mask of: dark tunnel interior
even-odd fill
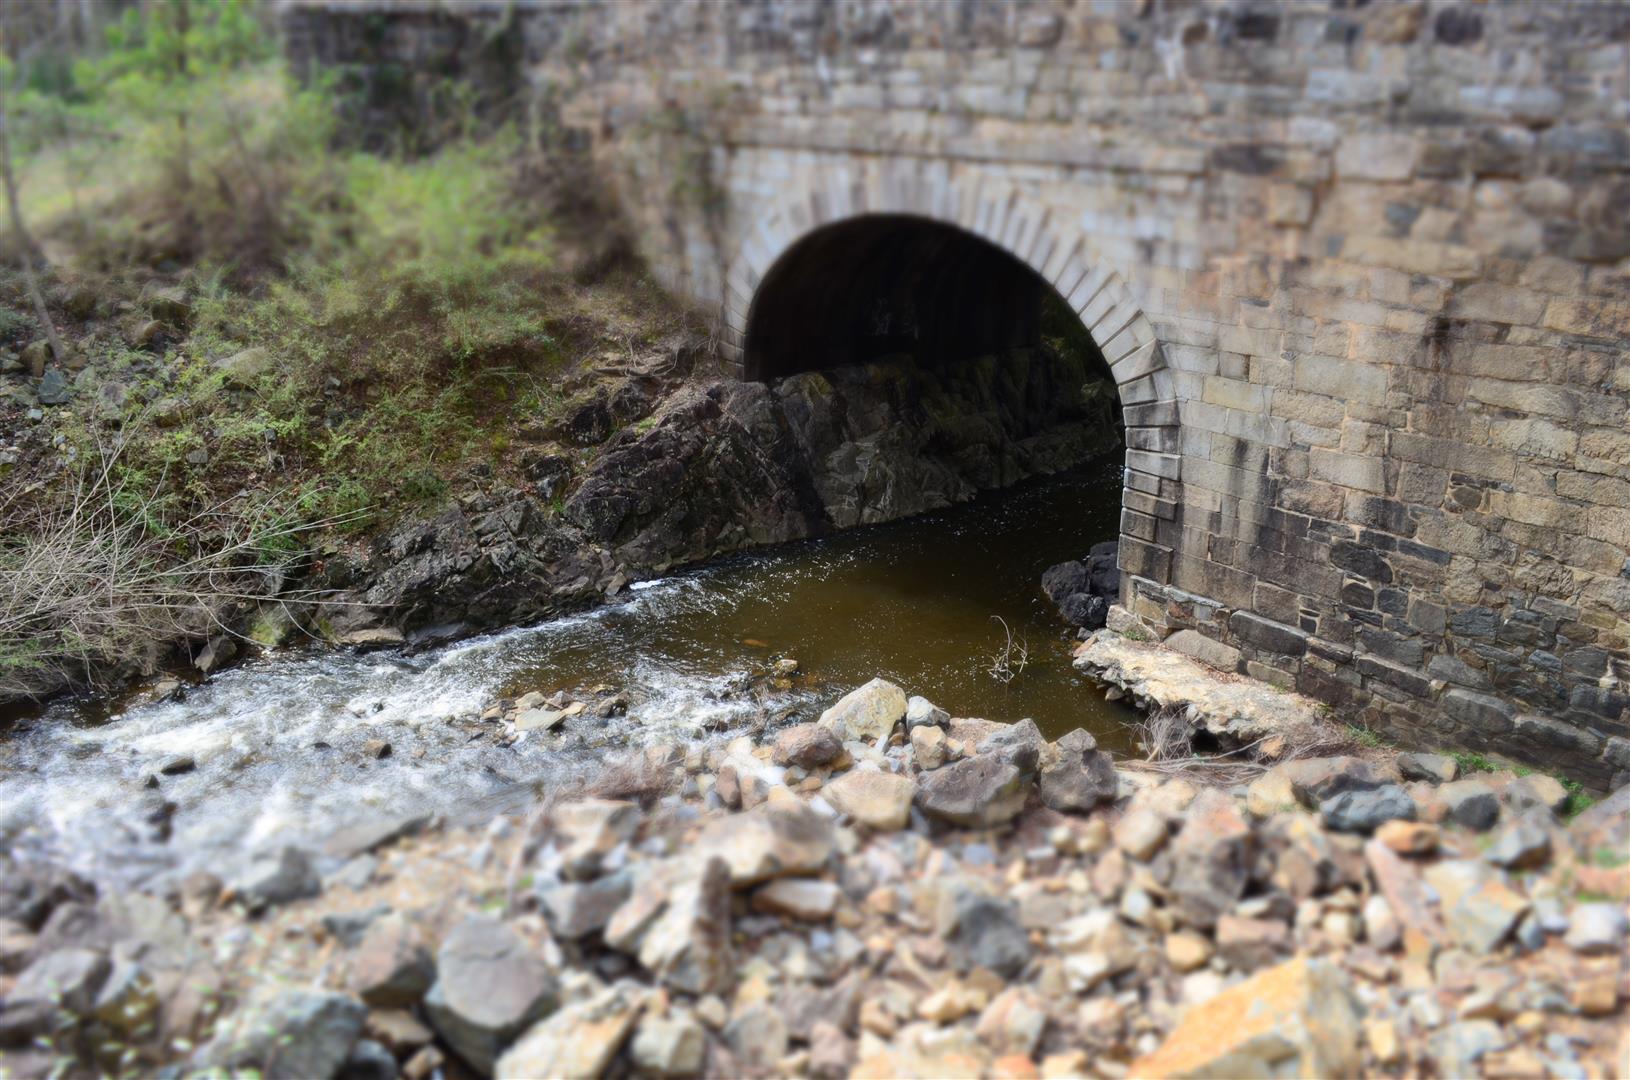
[[[749,313],[745,349],[745,375],[750,379],[770,381],[801,371],[825,369],[905,355],[927,368],[1039,343],[1043,334],[1066,334],[1095,354],[1097,350],[1075,316],[1033,270],[994,244],[952,226],[911,216],[872,214],[821,228],[796,244],[777,261],[760,284]]]

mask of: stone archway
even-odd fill
[[[1126,449],[1121,520],[1121,570],[1163,586],[1171,583],[1173,542],[1179,534],[1182,503],[1179,446],[1179,414],[1172,377],[1153,327],[1118,273],[1093,257],[1088,237],[1009,185],[952,185],[941,168],[928,167],[872,174],[860,179],[842,169],[786,194],[745,231],[726,277],[723,347],[744,380],[760,373],[748,370],[748,334],[761,287],[779,262],[813,234],[844,223],[871,217],[917,218],[950,227],[1002,250],[1030,269],[1076,313],[1109,364],[1119,391],[1125,428]]]

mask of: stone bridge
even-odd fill
[[[1630,780],[1630,9],[1621,3],[1298,0],[1275,2],[880,0],[670,0],[620,3],[289,5],[284,23],[294,59],[342,67],[366,109],[392,109],[387,84],[414,100],[437,77],[466,79],[495,113],[510,109],[542,144],[590,163],[621,206],[650,268],[671,288],[718,314],[723,345],[747,379],[872,357],[901,326],[946,348],[983,348],[1034,330],[1035,301],[1048,287],[1078,312],[1118,379],[1127,428],[1121,547],[1127,614],[1120,619],[1218,666],[1303,691],[1407,744],[1461,744],[1568,770],[1596,788]]]

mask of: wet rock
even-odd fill
[[[497,1060],[494,1075],[501,1080],[531,1080],[544,1077],[597,1077],[604,1073],[629,1036],[645,1003],[646,991],[630,986],[615,986],[599,992],[586,1001],[568,1005],[533,1025]]]
[[[1170,888],[1173,905],[1186,922],[1199,927],[1213,927],[1218,916],[1233,906],[1243,894],[1250,875],[1250,862],[1255,850],[1252,832],[1227,794],[1214,788],[1200,792],[1172,845],[1173,867]]]
[[[641,816],[638,805],[629,801],[602,799],[585,799],[559,805],[551,814],[556,846],[562,860],[562,874],[569,879],[584,880],[599,874],[603,858],[633,837]]]
[[[927,771],[941,767],[947,759],[948,751],[947,738],[942,728],[930,725],[923,725],[911,729],[910,740],[914,760],[920,769]]]
[[[460,922],[443,941],[437,955],[437,979],[424,1000],[425,1012],[433,1027],[459,1056],[483,1074],[491,1074],[498,1055],[521,1031],[553,1007],[556,993],[556,977],[525,941],[500,921],[485,915],[473,915]]]
[[[1130,1074],[1137,1076],[1289,1076],[1326,1077],[1359,1075],[1362,1065],[1360,1016],[1346,979],[1336,967],[1321,959],[1299,958],[1261,972],[1189,1010],[1179,1025],[1156,1051],[1131,1063]]]
[[[1388,821],[1413,819],[1417,810],[1414,801],[1400,785],[1387,784],[1372,789],[1343,791],[1324,800],[1320,805],[1320,815],[1327,827],[1340,832],[1369,833]]]
[[[799,800],[765,803],[740,815],[715,821],[702,832],[695,849],[701,857],[718,856],[727,866],[732,884],[739,889],[779,876],[815,874],[823,868],[834,850],[832,827],[824,817]]]
[[[1095,630],[1103,628],[1107,623],[1111,600],[1105,597],[1079,593],[1067,597],[1058,605],[1060,614],[1068,624],[1085,630]]]
[[[576,940],[603,930],[615,912],[627,901],[632,889],[632,876],[624,870],[589,882],[569,882],[540,890],[540,899],[552,931],[563,939]]]
[[[1510,823],[1500,831],[1484,856],[1492,863],[1510,870],[1527,869],[1543,866],[1551,858],[1551,842],[1550,831],[1541,815],[1550,816],[1549,810],[1535,807],[1528,814]]]
[[[956,894],[953,901],[954,925],[952,948],[958,970],[965,971],[983,968],[1009,979],[1016,978],[1030,960],[1031,946],[1028,933],[1021,924],[1017,904],[965,888]]]
[[[284,847],[274,855],[263,856],[252,863],[244,875],[234,886],[234,890],[251,913],[260,912],[269,907],[319,895],[322,888],[321,880],[305,851],[291,845]]]
[[[1456,780],[1459,775],[1459,767],[1455,759],[1446,755],[1410,752],[1399,754],[1396,759],[1398,767],[1403,779],[1414,781],[1424,781],[1435,784],[1447,783]]]
[[[1498,819],[1500,808],[1498,796],[1493,788],[1485,782],[1473,780],[1463,780],[1445,784],[1437,790],[1443,803],[1447,820],[1463,827],[1477,831],[1484,831],[1492,827]]]
[[[773,752],[772,761],[778,765],[811,769],[826,765],[836,759],[843,751],[841,742],[831,730],[816,724],[798,724],[783,731],[777,739]]]
[[[1084,562],[1072,560],[1051,566],[1043,572],[1041,579],[1042,590],[1055,605],[1060,604],[1070,595],[1089,592],[1091,577],[1088,567]]]
[[[832,882],[795,878],[782,878],[766,883],[753,893],[752,904],[755,910],[810,921],[824,921],[832,916],[840,894],[838,886]]]
[[[951,721],[948,713],[922,696],[913,696],[908,699],[906,715],[907,729],[914,729],[926,726],[945,728]]]
[[[1514,814],[1520,815],[1537,808],[1542,809],[1554,815],[1560,815],[1566,808],[1569,801],[1569,793],[1560,782],[1549,776],[1534,774],[1514,779],[1507,784],[1502,793],[1507,805]]]
[[[431,986],[435,977],[433,960],[417,928],[402,915],[394,914],[374,921],[365,933],[350,964],[348,986],[368,1005],[378,1008],[405,1007],[415,1004]]]
[[[968,828],[987,828],[1002,824],[1017,816],[1023,808],[1029,790],[1018,768],[995,757],[982,755],[950,764],[919,777],[916,784],[915,804],[929,818]]]
[[[1584,954],[1604,954],[1617,952],[1622,948],[1626,935],[1626,917],[1623,905],[1616,903],[1599,901],[1579,904],[1570,915],[1564,942],[1575,951]]]
[[[252,1070],[269,1079],[310,1080],[335,1076],[347,1059],[362,1030],[367,1011],[357,1000],[341,994],[309,990],[265,991],[229,1017],[195,1059],[197,1067],[231,1072]]]
[[[852,691],[822,713],[818,724],[833,731],[841,741],[853,740],[875,743],[887,737],[906,714],[909,700],[903,690],[891,682],[877,678]]]
[[[860,824],[879,831],[896,831],[907,827],[914,792],[914,784],[908,777],[871,769],[856,769],[846,773],[825,787],[824,794],[833,807]]]
[[[680,1013],[662,1017],[648,1017],[640,1023],[632,1041],[630,1058],[642,1072],[664,1077],[689,1077],[701,1072],[706,1045],[706,1033],[701,1024],[686,1014]]]
[[[30,1004],[52,1006],[77,1016],[89,1016],[93,1011],[97,995],[109,973],[110,963],[102,951],[77,947],[68,947],[45,953],[24,969],[5,998],[7,1011]]]

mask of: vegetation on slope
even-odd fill
[[[0,574],[14,598],[67,587],[65,602],[0,616],[0,693],[52,687],[127,654],[134,639],[204,633],[231,619],[218,600],[279,588],[313,544],[371,532],[472,482],[519,478],[509,452],[516,428],[546,424],[563,397],[562,378],[584,359],[644,350],[690,325],[627,260],[603,260],[592,287],[567,271],[551,222],[557,163],[508,128],[452,140],[430,155],[360,152],[336,128],[336,94],[329,84],[300,85],[279,61],[265,11],[243,3],[190,0],[129,10],[90,47],[14,48],[3,73],[22,214],[40,250],[7,232],[0,304],[0,376],[0,473],[5,476]],[[36,271],[66,355],[53,355],[18,271],[26,257]],[[38,557],[46,549],[98,573],[54,577]],[[163,605],[135,603],[139,583],[164,582]],[[232,579],[188,577],[203,563]]]

